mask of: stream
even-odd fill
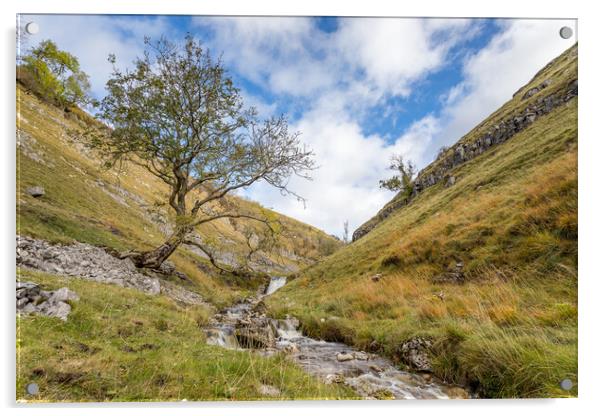
[[[435,399],[466,398],[470,397],[466,390],[437,381],[429,374],[424,375],[398,370],[390,360],[375,354],[367,353],[341,343],[318,340],[303,335],[299,330],[299,321],[291,317],[281,320],[268,318],[261,311],[261,299],[270,295],[286,284],[286,277],[273,277],[264,292],[231,307],[215,315],[209,328],[206,329],[207,343],[233,349],[253,348],[265,356],[283,352],[307,372],[320,378],[327,383],[343,383],[354,389],[362,398],[371,399]]]

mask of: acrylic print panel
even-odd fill
[[[17,400],[25,402],[180,401],[350,399],[452,399],[577,397],[577,31],[576,20],[82,15],[18,15],[17,74]]]

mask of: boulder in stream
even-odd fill
[[[354,355],[351,353],[345,352],[341,352],[336,355],[336,357],[337,361],[341,362],[350,361],[354,359]]]
[[[256,318],[250,321],[239,321],[236,326],[235,335],[240,346],[244,348],[271,348],[275,346],[276,337],[274,329],[269,319],[267,318]]]
[[[401,346],[401,358],[409,367],[415,370],[428,372],[432,371],[432,367],[428,352],[432,346],[432,342],[430,340],[420,337],[416,337],[404,342]]]

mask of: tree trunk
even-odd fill
[[[183,227],[178,229],[162,244],[158,247],[152,250],[127,256],[135,263],[136,267],[142,267],[154,269],[159,269],[163,262],[168,259],[178,247],[185,239],[187,235],[192,229],[189,227]]]

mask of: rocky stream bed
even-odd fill
[[[253,349],[264,355],[270,355],[283,352],[307,372],[320,378],[327,383],[343,383],[354,389],[360,397],[367,399],[436,399],[469,398],[469,393],[462,388],[445,384],[434,379],[430,373],[414,373],[398,370],[392,362],[378,355],[364,352],[344,344],[314,339],[303,335],[299,329],[300,325],[298,320],[292,317],[281,320],[271,319],[264,313],[262,300],[276,291],[286,283],[286,279],[282,277],[273,277],[268,287],[264,292],[226,309],[215,315],[210,326],[206,331],[208,343],[232,349]]]
[[[355,390],[359,397],[369,399],[431,399],[470,398],[469,393],[463,388],[448,385],[438,381],[428,372],[428,363],[424,353],[427,341],[419,338],[408,341],[401,347],[415,368],[426,370],[420,373],[415,373],[399,370],[391,361],[378,355],[365,352],[341,343],[314,339],[301,334],[299,321],[293,317],[279,320],[268,317],[262,301],[286,284],[286,277],[272,277],[268,286],[256,295],[215,314],[206,330],[207,343],[231,349],[249,349],[266,356],[283,353],[309,373],[329,383],[343,383]],[[141,273],[130,261],[115,258],[103,249],[80,243],[61,245],[17,235],[17,265],[50,273],[132,288],[151,295],[162,294],[184,304],[206,304],[200,296],[175,283],[165,281],[160,273],[150,275]],[[36,283],[17,281],[16,301],[18,314],[41,314],[66,320],[71,310],[70,301],[79,300],[78,295],[66,287],[53,291],[42,290]],[[170,269],[164,274],[177,273]]]

